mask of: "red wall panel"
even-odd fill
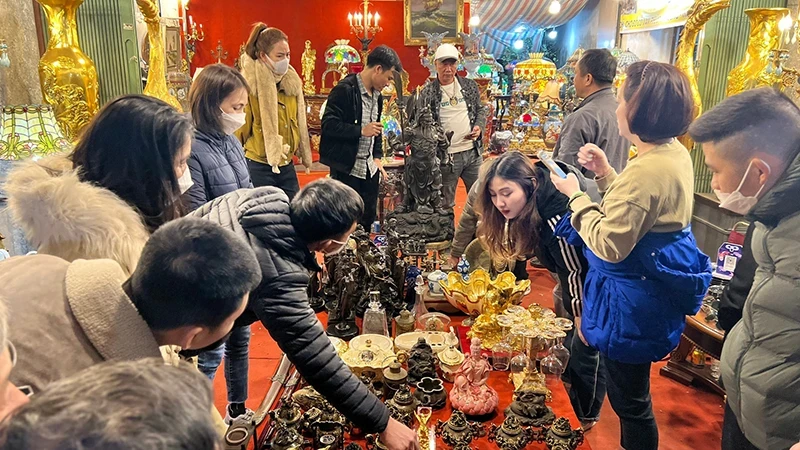
[[[312,41],[312,48],[317,49],[317,61],[315,75],[315,85],[319,90],[322,73],[325,69],[324,50],[336,39],[349,39],[351,46],[360,51],[360,44],[350,32],[346,13],[362,10],[362,3],[356,0],[191,0],[187,13],[192,16],[194,22],[204,24],[205,40],[197,43],[197,53],[193,61],[193,67],[200,67],[216,62],[210,53],[215,50],[219,39],[230,55],[222,62],[232,65],[240,46],[247,41],[252,24],[260,21],[283,30],[289,37],[292,65],[301,73],[300,61],[306,39]],[[419,62],[419,46],[405,47],[403,33],[403,0],[373,1],[369,10],[380,14],[383,31],[378,33],[370,48],[383,44],[390,46],[398,52],[404,67],[410,73],[410,88],[423,84],[429,73]],[[468,11],[469,5],[465,5],[465,22],[469,20]]]

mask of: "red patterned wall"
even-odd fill
[[[253,23],[260,21],[281,29],[289,36],[292,55],[292,65],[300,72],[300,61],[306,40],[311,40],[313,48],[317,50],[315,85],[319,90],[321,76],[326,67],[323,58],[324,50],[336,39],[350,39],[350,45],[360,50],[360,43],[349,32],[347,13],[361,9],[361,2],[357,0],[191,0],[188,13],[196,23],[203,24],[206,36],[204,42],[197,42],[197,52],[192,67],[200,67],[216,62],[211,55],[219,39],[230,56],[222,62],[232,65],[241,44],[245,43]],[[405,69],[410,73],[410,87],[423,84],[429,73],[419,62],[419,46],[405,47],[403,33],[403,0],[373,1],[370,10],[380,12],[382,29],[369,48],[385,44],[395,49],[399,54]],[[467,4],[465,8],[465,27],[469,17]]]

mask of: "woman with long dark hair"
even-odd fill
[[[688,79],[673,66],[651,61],[641,61],[628,67],[626,80],[618,92],[617,118],[620,134],[637,146],[638,154],[619,175],[610,165],[603,150],[592,144],[580,148],[578,162],[597,175],[598,188],[605,193],[602,202],[597,203],[586,197],[573,175],[563,179],[551,175],[551,180],[570,200],[571,220],[562,220],[556,231],[573,242],[585,242],[586,256],[590,264],[584,288],[584,308],[579,330],[584,341],[599,350],[605,366],[609,401],[621,420],[621,446],[628,450],[654,450],[658,448],[658,431],[653,414],[649,386],[651,362],[662,360],[678,343],[687,316],[697,313],[711,278],[709,259],[699,251],[689,226],[693,210],[694,176],[691,156],[676,138],[686,132],[692,120],[694,105]]]
[[[9,174],[5,187],[8,194],[11,213],[37,251],[58,256],[66,260],[107,258],[116,260],[129,273],[133,271],[149,234],[161,225],[182,215],[184,210],[179,198],[192,182],[186,163],[191,151],[192,125],[190,119],[161,100],[141,95],[128,95],[113,100],[104,107],[85,129],[71,155],[57,155],[23,163]]]
[[[258,22],[253,28],[245,47],[245,54],[241,57],[242,73],[250,87],[249,103],[245,111],[246,124],[235,133],[244,146],[248,166],[254,186],[274,186],[283,190],[291,200],[299,190],[299,183],[293,161],[294,154],[298,156],[308,172],[312,164],[304,98],[301,79],[290,63],[290,50],[287,35],[282,31]]]
[[[574,247],[553,233],[555,226],[568,211],[568,198],[557,190],[550,180],[548,167],[540,162],[535,164],[520,152],[508,152],[485,163],[481,171],[476,208],[479,218],[476,234],[490,254],[497,270],[512,270],[518,261],[524,262],[534,256],[560,281],[563,314],[578,321],[582,311],[583,284],[588,268],[580,246]],[[604,378],[599,370],[599,354],[584,345],[569,332],[565,343],[572,354],[562,377],[571,385],[569,392],[573,408],[580,419],[587,418],[583,425],[590,428],[596,419],[588,416],[589,411],[598,409],[592,405],[602,404],[605,394]],[[580,173],[568,165],[557,162],[566,173]]]

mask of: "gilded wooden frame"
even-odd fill
[[[407,46],[425,45],[428,41],[420,31],[437,32],[449,31],[442,41],[444,43],[456,43],[460,42],[460,33],[464,31],[464,0],[455,0],[456,10],[456,25],[455,29],[421,30],[417,30],[413,29],[413,25],[411,20],[412,12],[412,2],[416,4],[434,0],[404,0],[404,44]]]

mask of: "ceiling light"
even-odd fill
[[[524,45],[524,41],[520,39],[517,39],[513,44],[514,49],[519,51],[523,49],[525,44]]]
[[[559,0],[554,0],[550,3],[549,10],[548,8],[549,13],[554,15],[560,13],[562,8],[560,3]]]
[[[557,38],[558,34],[557,30],[551,30],[548,34],[548,38],[551,40],[555,40]]]
[[[470,17],[469,24],[470,27],[478,27],[480,24],[480,17],[476,15]]]

